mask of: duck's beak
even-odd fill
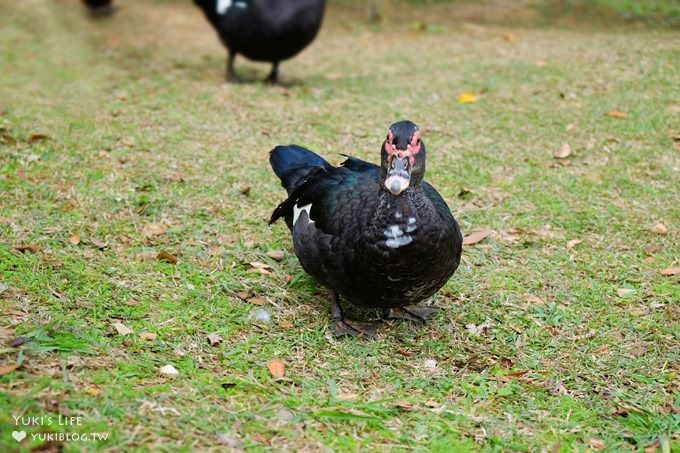
[[[401,157],[394,156],[391,160],[389,169],[385,183],[385,187],[394,195],[398,195],[409,187],[410,179],[410,170],[409,166],[410,162],[408,157]]]

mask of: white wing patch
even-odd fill
[[[217,0],[216,8],[217,14],[224,15],[227,11],[227,10],[233,6],[241,8],[247,8],[247,3],[237,0]]]
[[[218,0],[216,9],[217,13],[221,15],[226,13],[226,12],[232,5],[232,0]]]
[[[309,219],[309,223],[314,223],[314,222],[311,218],[311,209],[312,205],[311,203],[301,207],[298,207],[297,203],[293,208],[294,213],[293,222],[293,226],[296,224],[302,212],[304,211],[306,212]]]

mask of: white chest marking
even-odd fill
[[[406,245],[412,242],[412,237],[402,231],[399,225],[391,225],[383,232],[387,239],[385,242],[386,245],[391,248],[397,248],[401,246]]]
[[[297,222],[302,212],[304,211],[306,212],[309,219],[309,223],[314,223],[314,222],[311,218],[311,209],[312,205],[311,203],[301,207],[298,207],[297,203],[293,208],[294,214],[293,220],[293,224],[294,226]]]
[[[416,219],[413,217],[409,217],[408,222],[408,224],[406,228],[406,232],[409,233],[415,231],[417,228],[416,223]]]

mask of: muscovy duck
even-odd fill
[[[202,9],[208,21],[212,24],[228,51],[226,75],[228,81],[238,82],[234,69],[235,55],[240,54],[251,60],[269,62],[273,64],[271,72],[265,81],[272,83],[278,83],[279,63],[296,55],[314,40],[320,28],[325,8],[325,0],[194,0],[194,3]]]
[[[336,168],[313,152],[296,145],[275,147],[270,154],[271,165],[289,196],[271,215],[270,224],[283,217],[292,234],[295,252],[304,270],[322,285],[330,288],[332,295],[331,316],[335,335],[370,336],[376,332],[376,324],[345,320],[340,303],[340,298],[354,305],[381,308],[389,317],[424,322],[437,308],[415,306],[442,288],[460,264],[463,239],[458,225],[445,201],[432,186],[423,180],[425,171],[425,145],[421,139],[421,131],[411,121],[400,121],[390,126],[381,150],[381,166],[350,157]]]

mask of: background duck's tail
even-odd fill
[[[325,167],[329,165],[326,161],[315,153],[305,148],[295,145],[290,145],[286,146],[278,146],[270,152],[270,163],[275,173],[281,181],[283,186],[287,191],[289,195],[303,182],[309,173],[321,167]]]

